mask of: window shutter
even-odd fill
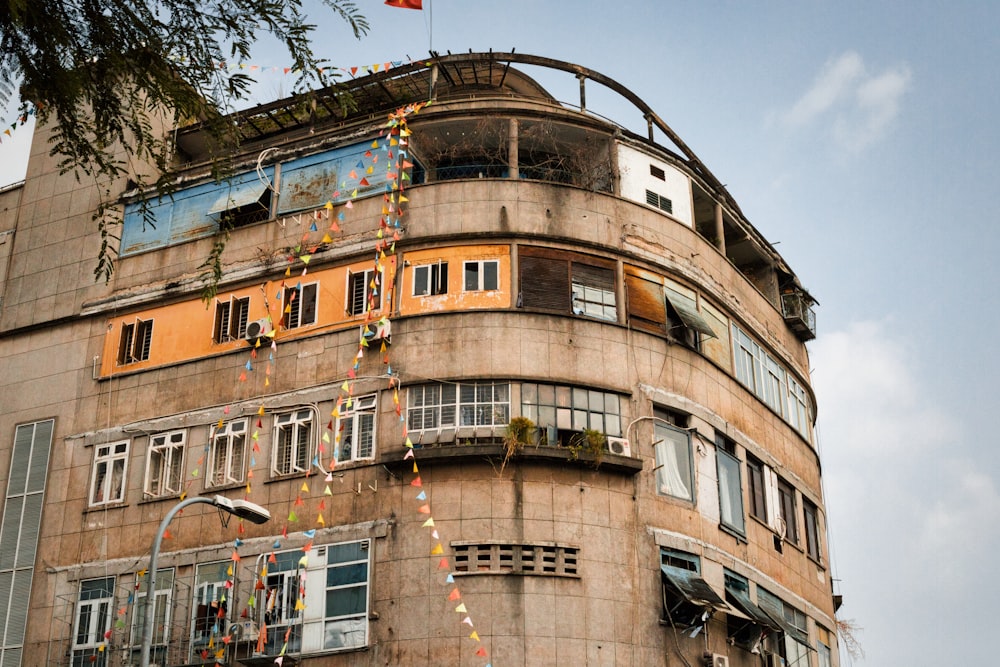
[[[573,282],[588,287],[615,292],[615,275],[614,270],[577,262],[572,262],[572,278]]]
[[[569,262],[565,260],[542,256],[523,255],[519,258],[520,264],[519,274],[521,295],[521,303],[524,308],[534,308],[569,313],[571,306],[570,291]]]
[[[640,276],[626,272],[625,278],[626,298],[630,326],[666,335],[666,309],[662,285],[645,279]]]

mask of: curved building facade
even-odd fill
[[[451,55],[386,69],[346,84],[357,110],[345,112],[330,90],[258,107],[233,117],[240,139],[230,177],[211,178],[209,140],[198,125],[175,129],[177,189],[161,199],[119,186],[122,220],[116,272],[108,284],[89,282],[99,237],[89,221],[100,191],[59,175],[39,129],[25,184],[0,193],[0,265],[5,268],[0,328],[9,393],[0,410],[0,482],[5,489],[0,545],[0,665],[139,665],[149,552],[161,519],[181,500],[198,495],[245,499],[271,512],[261,526],[194,505],[170,523],[159,553],[151,638],[153,665],[695,665],[831,667],[839,663],[807,342],[814,336],[813,299],[716,178],[649,107],[610,78],[575,65],[531,56],[491,53]],[[586,91],[598,85],[611,89],[648,122],[645,136],[586,111]],[[560,103],[526,72],[578,79],[578,103]],[[205,261],[222,240],[221,273],[207,293]]]

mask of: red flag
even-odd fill
[[[422,0],[385,0],[385,4],[389,6],[412,9],[418,10],[422,10]]]

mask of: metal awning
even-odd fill
[[[692,300],[665,289],[666,299],[676,312],[684,324],[689,328],[711,337],[717,338],[718,336],[697,309],[696,303]]]
[[[661,571],[665,585],[673,592],[688,602],[702,608],[718,610],[727,613],[732,609],[711,587],[706,581],[693,572],[689,573],[665,566],[661,566]]]
[[[261,199],[267,190],[267,186],[257,180],[252,181],[233,186],[220,196],[208,211],[209,216],[218,216],[227,211],[236,209],[256,203],[260,204],[262,208],[266,208]]]
[[[765,605],[758,608],[771,619],[786,636],[791,638],[808,648],[812,648],[809,643],[808,638],[805,632],[787,622],[782,613]]]
[[[773,621],[770,616],[750,600],[749,596],[744,591],[731,587],[726,587],[726,598],[733,608],[737,610],[758,625],[776,631],[783,629]]]

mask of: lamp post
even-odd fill
[[[185,499],[178,503],[169,511],[160,524],[152,545],[149,567],[146,578],[146,593],[142,634],[140,666],[149,667],[150,653],[153,635],[152,627],[154,620],[156,575],[159,551],[163,537],[170,522],[179,511],[191,505],[201,503],[212,505],[239,518],[248,520],[256,524],[263,524],[271,518],[268,510],[254,503],[240,499],[230,499],[220,495],[216,495],[212,498],[199,496]]]

